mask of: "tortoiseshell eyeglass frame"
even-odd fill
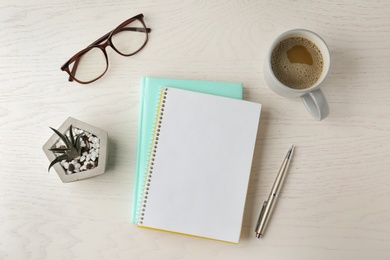
[[[144,15],[141,13],[125,21],[113,30],[104,35],[84,49],[80,51],[68,60],[65,64],[61,66],[61,71],[66,71],[69,75],[68,81],[75,81],[81,84],[88,84],[93,82],[99,79],[107,72],[108,68],[108,57],[107,53],[105,49],[109,46],[119,54],[126,57],[131,56],[139,52],[145,46],[148,41],[148,34],[152,30],[146,26],[143,20]],[[104,54],[106,61],[106,67],[104,71],[101,75],[96,78],[89,81],[83,81],[79,80],[74,76],[77,70],[78,65],[81,57],[93,48],[97,48],[96,47],[101,49]],[[112,40],[112,36],[121,31],[133,31],[142,32],[146,34],[145,41],[137,50],[129,54],[125,54],[121,52],[113,45]],[[129,24],[137,20],[144,26],[142,27],[125,27]],[[75,62],[71,70],[69,69],[69,65]]]

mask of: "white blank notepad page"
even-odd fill
[[[256,103],[194,92],[172,88],[166,88],[166,102],[161,121],[157,147],[154,157],[148,193],[144,199],[143,216],[138,225],[147,227],[238,243],[240,237],[244,207],[261,109],[261,105]]]

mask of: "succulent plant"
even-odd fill
[[[69,132],[69,139],[67,135],[61,133],[57,130],[51,127],[50,128],[60,137],[64,144],[64,146],[63,147],[53,148],[48,149],[54,153],[59,154],[50,164],[48,168],[48,172],[49,171],[51,167],[57,163],[62,161],[63,160],[71,160],[76,158],[80,156],[81,152],[81,140],[82,134],[77,134],[79,135],[74,136],[72,128],[72,125],[70,125]]]

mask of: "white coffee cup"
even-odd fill
[[[300,97],[313,118],[317,120],[321,120],[327,117],[329,113],[329,107],[326,99],[320,88],[320,86],[327,76],[330,69],[330,52],[324,40],[320,36],[313,32],[305,29],[293,29],[282,34],[273,41],[267,53],[263,71],[265,81],[272,91],[284,97],[292,98],[296,97]],[[302,89],[293,89],[281,83],[274,74],[271,65],[271,58],[274,48],[282,41],[291,37],[301,37],[309,40],[315,44],[321,52],[323,59],[323,65],[322,72],[318,80],[313,85],[308,88]]]

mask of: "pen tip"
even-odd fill
[[[289,160],[291,158],[294,151],[295,146],[293,145],[292,145],[288,152],[287,156]]]

